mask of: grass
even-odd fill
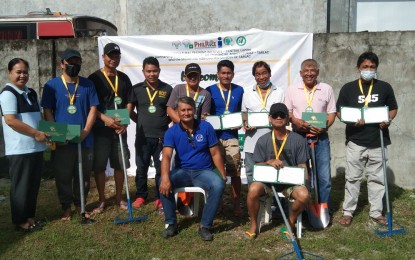
[[[163,239],[160,234],[164,226],[164,218],[153,209],[154,194],[150,193],[148,204],[140,211],[134,212],[135,216],[148,215],[148,220],[140,223],[130,223],[122,225],[113,224],[114,217],[121,212],[113,205],[109,206],[104,213],[95,217],[96,223],[92,225],[81,225],[79,216],[74,216],[70,222],[63,222],[58,219],[61,213],[53,180],[43,180],[41,186],[37,214],[38,218],[47,217],[48,223],[43,231],[30,234],[17,233],[11,223],[9,200],[0,202],[0,259],[160,259],[273,259],[282,254],[292,250],[292,244],[283,240],[281,235],[277,231],[283,225],[280,219],[274,219],[272,223],[263,227],[257,239],[253,241],[243,239],[243,233],[250,227],[247,215],[238,219],[231,215],[230,185],[229,184],[224,198],[225,210],[216,217],[214,225],[214,242],[202,242],[197,233],[199,219],[179,217],[180,234],[168,240]],[[367,192],[363,183],[357,212],[351,226],[346,229],[337,224],[341,216],[341,204],[343,196],[344,176],[340,176],[333,179],[332,207],[335,211],[333,225],[322,232],[306,228],[299,243],[303,250],[324,256],[325,259],[413,259],[415,254],[414,240],[415,191],[405,190],[391,186],[390,195],[393,206],[393,219],[405,227],[407,234],[381,238],[374,233],[375,224],[368,220],[368,209]],[[91,209],[95,206],[98,198],[96,189],[92,188],[88,200],[87,208]],[[110,196],[114,196],[114,187],[111,177],[107,183],[106,191]],[[0,194],[8,197],[9,185],[0,184]],[[132,199],[134,197],[134,179],[130,178]],[[244,200],[246,197],[246,184],[243,188]],[[150,180],[151,191],[153,191],[154,181]],[[8,181],[1,178],[3,184]]]

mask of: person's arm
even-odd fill
[[[225,181],[227,180],[225,171],[223,159],[218,145],[215,145],[209,148],[212,159],[213,162],[216,168],[217,168],[223,179]]]
[[[11,128],[15,131],[22,134],[33,137],[36,141],[40,142],[44,142],[48,139],[47,135],[43,132],[36,129],[17,119],[15,114],[6,114],[5,116],[4,114],[5,123]]]
[[[53,110],[51,109],[44,109],[43,114],[44,114],[44,118],[47,122],[48,121],[54,122],[55,120],[53,114]]]
[[[308,123],[304,120],[299,118],[296,118],[293,113],[294,112],[289,112],[289,115],[291,123],[295,126],[294,128],[302,132],[309,132],[309,127],[310,127]]]
[[[172,107],[168,106],[167,109],[167,113],[170,118],[174,123],[178,123],[180,120],[180,119],[176,112]]]
[[[133,110],[135,109],[135,105],[133,103],[129,103],[127,104],[127,108],[129,111],[130,118],[133,122],[137,123],[137,113]]]
[[[97,118],[104,122],[105,126],[115,129],[119,129],[123,126],[117,120],[102,113],[98,110],[96,110]]]
[[[81,133],[80,138],[82,142],[90,132],[94,124],[95,120],[97,116],[97,107],[95,106],[91,106],[89,111],[86,123],[84,129],[81,130]]]
[[[327,132],[330,126],[333,124],[336,117],[336,113],[329,113],[327,116],[327,127],[325,128],[321,128],[313,126],[311,126],[310,131],[313,134],[318,135]]]
[[[171,147],[164,147],[162,151],[161,172],[161,180],[159,188],[160,193],[165,196],[167,197],[171,192],[172,194],[172,189],[170,179],[170,171],[171,161],[173,153],[173,148]]]

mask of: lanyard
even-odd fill
[[[148,96],[150,101],[150,104],[152,107],[153,103],[153,102],[158,92],[158,90],[155,91],[153,95],[154,96],[151,96],[149,88],[149,86],[146,87],[146,88]]]
[[[284,147],[286,143],[288,136],[288,132],[289,134],[288,130],[281,145],[279,151],[278,149],[278,153],[277,150],[275,136],[274,129],[272,132],[272,139],[274,151],[275,155],[277,160],[279,160],[280,155],[283,150]]]
[[[374,81],[372,78],[368,93],[365,99],[365,103],[364,106],[367,107],[368,107],[368,105],[370,98],[371,94]],[[362,94],[363,96],[364,94],[362,86],[361,79],[359,79],[358,84],[359,82],[359,87]]]
[[[315,85],[311,91],[311,93],[310,95],[305,85],[304,83],[303,85],[304,91],[308,107],[311,107],[314,94],[316,90],[317,84]]]
[[[223,92],[222,87],[220,83],[217,84],[217,85],[219,89],[223,100],[224,100],[225,104],[225,111],[229,111],[229,106],[231,94],[232,88],[232,86],[230,87],[228,93],[227,98],[226,100]]]
[[[257,90],[257,91],[259,94],[262,105],[262,108],[265,109],[266,107],[266,102],[271,90],[271,87],[269,87],[265,96],[265,98],[262,97],[262,92],[261,92],[259,87],[258,84],[256,88]]]
[[[68,96],[70,104],[71,105],[75,104],[74,103],[75,98],[77,89],[78,89],[79,83],[79,79],[78,77],[76,83],[74,93],[75,94],[71,95],[66,82],[62,74],[61,78],[64,85],[68,92]]]
[[[195,102],[196,100],[196,99],[199,93],[200,88],[198,85],[197,92],[196,90],[195,94],[193,98]],[[189,91],[189,87],[187,83],[186,85],[186,89],[187,97],[190,97]]]
[[[115,79],[115,86],[114,86],[104,70],[102,70],[103,73],[107,81],[113,90],[115,94],[115,96],[118,96],[117,92],[118,90],[118,76],[116,72]]]

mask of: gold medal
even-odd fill
[[[122,101],[122,98],[118,96],[116,96],[114,97],[114,101],[117,105],[121,105]]]
[[[157,109],[156,108],[155,106],[151,105],[148,107],[148,112],[151,113],[155,113]]]
[[[74,114],[78,111],[77,110],[76,106],[72,105],[69,105],[67,108],[68,113],[70,114]]]

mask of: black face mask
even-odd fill
[[[77,64],[65,64],[65,72],[66,72],[68,76],[73,77],[79,76],[78,75],[81,69],[81,65]]]

